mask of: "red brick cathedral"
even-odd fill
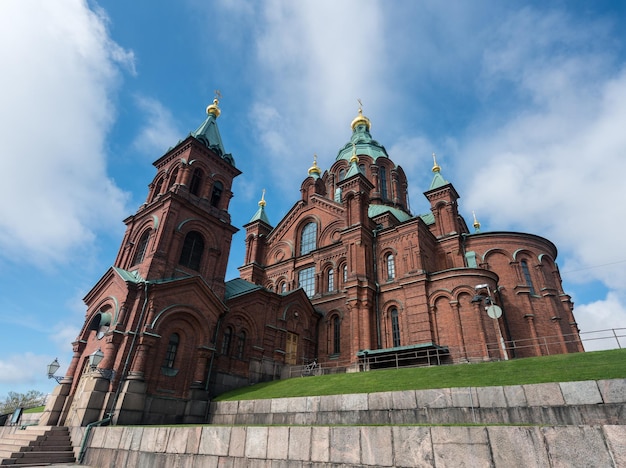
[[[329,169],[322,171],[315,160],[301,186],[301,197],[275,226],[270,223],[263,198],[246,228],[246,254],[239,279],[225,280],[232,235],[237,231],[228,212],[234,178],[241,174],[232,155],[225,152],[217,124],[220,110],[216,99],[207,109],[207,117],[200,127],[158,159],[146,202],[124,222],[128,226],[114,264],[86,296],[86,321],[73,346],[74,354],[69,369],[50,400],[42,422],[48,424],[82,425],[105,418],[119,424],[200,423],[207,421],[209,398],[223,391],[261,381],[301,374],[302,365],[317,361],[322,372],[355,372],[374,368],[505,359],[582,351],[570,296],[564,293],[556,264],[557,248],[549,241],[536,235],[513,232],[482,232],[474,216],[472,233],[458,210],[459,195],[434,161],[432,184],[424,193],[431,211],[417,216],[409,211],[407,177],[370,133],[371,122],[360,111],[351,124],[352,134]]]

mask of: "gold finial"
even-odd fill
[[[319,177],[321,174],[321,170],[317,165],[317,156],[318,155],[314,154],[314,159],[313,166],[309,168],[308,173],[311,176],[315,177]]]
[[[358,113],[357,117],[354,118],[351,124],[351,127],[353,131],[354,131],[357,126],[360,125],[364,125],[366,126],[366,130],[369,131],[371,127],[371,123],[369,119],[367,117],[363,116],[362,107],[362,102],[360,99],[356,99],[359,104]]]
[[[266,190],[264,188],[262,191],[262,197],[258,204],[261,207],[265,207],[266,205],[266,201],[264,199],[265,194]]]
[[[439,173],[441,169],[439,165],[437,163],[436,159],[436,155],[434,152],[432,153],[434,164],[434,165],[432,169],[432,172]]]
[[[215,97],[212,104],[208,106],[206,110],[208,116],[209,115],[214,115],[217,119],[221,113],[221,111],[218,106],[219,100],[222,96],[221,92],[219,90],[215,90]]]
[[[353,147],[353,150],[352,155],[350,161],[351,165],[353,163],[358,163],[358,159],[356,151],[356,144],[354,143],[352,143]]]
[[[476,232],[479,232],[481,224],[480,223],[477,219],[474,211],[472,211],[474,221],[473,223],[473,227],[474,227]]]

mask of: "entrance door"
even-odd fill
[[[291,365],[296,365],[297,357],[298,335],[293,333],[287,332],[286,353],[286,364]]]

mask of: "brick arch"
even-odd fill
[[[537,260],[538,260],[537,255],[532,251],[526,248],[521,248],[512,253],[512,257],[514,261],[518,261],[522,259],[518,257],[523,257],[525,256],[530,259]]]
[[[88,315],[79,335],[80,339],[87,340],[90,336],[92,331],[97,330],[103,320],[112,328],[119,321],[119,302],[115,296],[107,296],[99,301]],[[104,314],[109,314],[109,317],[103,317]]]
[[[493,249],[489,249],[483,253],[482,258],[482,262],[487,263],[489,263],[489,257],[494,256],[492,255],[499,254],[505,256],[510,262],[513,258],[510,252],[504,249],[500,248],[491,248]]]
[[[205,246],[211,246],[220,245],[213,232],[207,228],[206,224],[201,219],[197,218],[188,218],[179,223],[176,229],[179,232],[183,234],[183,239],[190,231],[196,231],[200,233],[203,237],[205,242]]]
[[[345,222],[337,220],[324,227],[321,231],[318,236],[319,246],[325,246],[330,245],[339,241],[339,237],[341,229],[345,226]]]
[[[295,247],[293,242],[289,240],[282,240],[270,248],[268,252],[267,258],[270,265],[275,264],[271,262],[279,263],[284,260],[289,258],[293,258],[295,254]]]

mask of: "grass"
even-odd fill
[[[504,385],[517,385],[538,383],[626,378],[626,349],[610,350],[526,358],[507,361],[412,368],[378,370],[367,372],[327,375],[272,381],[237,389],[217,396],[213,401],[225,401],[342,394],[458,387],[474,387]]]
[[[43,406],[31,407],[33,408],[24,409],[23,413],[25,414],[28,413],[40,413],[44,411],[45,407],[45,406],[41,405]]]

